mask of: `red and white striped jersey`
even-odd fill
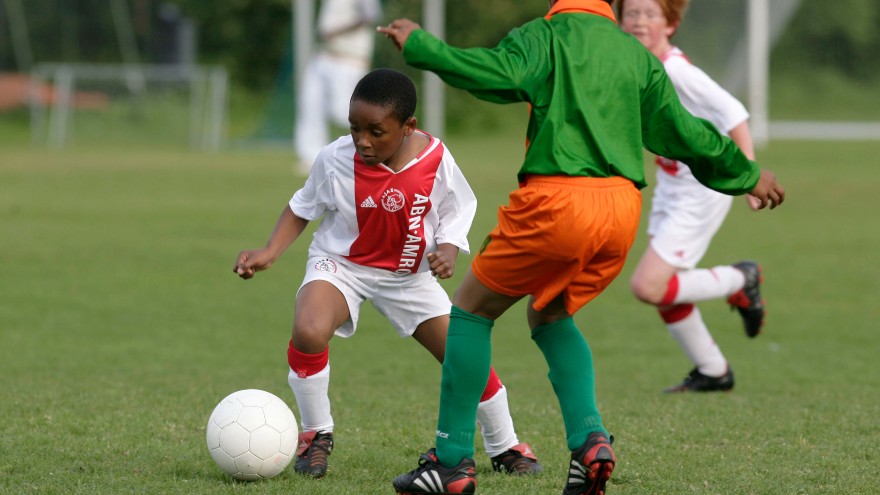
[[[356,264],[407,274],[430,270],[429,263],[424,262],[427,253],[436,250],[438,244],[451,243],[464,252],[469,252],[467,236],[476,211],[476,197],[447,148],[439,139],[430,136],[430,145],[397,173],[382,164],[374,166],[366,165],[357,153],[350,136],[344,136],[323,148],[313,166],[304,186],[293,195],[289,205],[295,215],[310,221],[323,217],[309,248],[309,256],[342,256]]]
[[[673,47],[660,58],[673,85],[684,107],[695,116],[709,121],[722,133],[726,135],[734,128],[748,119],[749,115],[743,104],[696,66],[691,63],[679,48]],[[663,170],[676,177],[687,178],[697,182],[686,164],[662,157],[657,157],[656,162]]]

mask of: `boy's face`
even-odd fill
[[[415,131],[415,119],[411,118],[402,124],[393,113],[391,107],[373,104],[358,100],[351,100],[349,114],[350,132],[358,153],[367,165],[376,165],[380,163],[390,166],[403,147],[406,138]]]
[[[633,35],[650,51],[660,58],[670,47],[669,39],[675,32],[675,27],[668,24],[661,7],[655,0],[625,0],[621,14],[621,27],[624,31]]]

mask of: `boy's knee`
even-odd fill
[[[653,283],[644,279],[633,277],[630,281],[630,287],[632,292],[638,300],[651,305],[658,305],[661,301],[667,289],[667,284],[661,284]]]
[[[328,347],[330,335],[332,337],[332,331],[329,332],[313,322],[303,321],[298,320],[293,326],[291,339],[295,347],[300,351],[306,353],[317,353]]]

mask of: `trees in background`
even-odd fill
[[[802,71],[811,67],[821,67],[837,69],[848,76],[862,80],[880,79],[880,29],[880,2],[873,0],[839,0],[832,2],[821,0],[804,0],[784,36],[776,47],[774,53],[774,64],[782,70]],[[810,60],[799,60],[793,53],[807,54]]]
[[[134,34],[141,62],[157,62],[162,11],[171,5],[196,26],[199,62],[224,64],[229,70],[234,81],[254,90],[267,89],[274,84],[282,56],[289,56],[291,0],[227,0],[212,2],[201,0],[125,0],[132,21],[126,28]],[[806,64],[803,60],[786,62],[789,53],[811,53],[810,64],[832,68],[855,78],[872,80],[880,76],[880,2],[872,0],[805,0],[774,52],[774,67],[783,70],[799,70]],[[120,26],[114,18],[109,0],[25,0],[23,4],[34,62],[123,62],[118,38]],[[492,46],[513,27],[546,12],[546,0],[482,0],[478,2],[447,1],[446,38],[455,45]],[[0,72],[17,70],[7,23],[15,21],[8,14],[8,8],[0,8]],[[384,0],[386,19],[404,16],[420,19],[421,0]],[[390,43],[378,43],[377,65],[390,66],[401,63]]]

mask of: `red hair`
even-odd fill
[[[677,27],[682,20],[690,0],[654,0],[660,7],[666,20],[668,25]],[[626,0],[620,0],[618,3],[618,17],[622,16],[623,9],[625,5]]]

